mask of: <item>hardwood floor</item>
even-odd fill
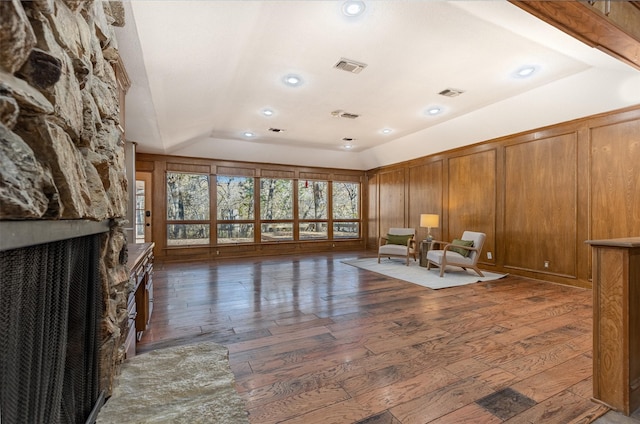
[[[154,271],[154,309],[150,327],[138,345],[138,352],[204,340],[214,341],[228,347],[238,393],[245,399],[251,423],[366,423],[370,424],[447,423],[590,423],[608,409],[592,401],[592,318],[591,291],[513,276],[495,281],[439,290],[433,290],[343,264],[344,259],[366,256],[367,252],[350,253],[174,264],[156,264]]]

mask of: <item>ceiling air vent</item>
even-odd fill
[[[286,131],[284,129],[276,128],[269,128],[269,131],[277,133],[282,132]]]
[[[355,61],[349,59],[341,58],[334,66],[334,68],[357,74],[361,72],[368,65]]]
[[[361,115],[346,112],[342,110],[336,110],[331,112],[332,117],[338,117],[351,119],[355,119],[359,117]]]
[[[448,88],[438,93],[440,95],[442,95],[448,97],[456,97],[465,92],[462,90],[452,88]]]

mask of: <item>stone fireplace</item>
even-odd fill
[[[103,232],[0,251],[0,298],[2,302],[0,321],[3,330],[0,336],[2,373],[2,421],[12,423],[84,423],[95,407],[101,404],[98,359],[103,298],[99,267]],[[97,226],[96,231],[104,230]]]
[[[35,285],[34,291],[54,284],[46,278],[32,279],[24,276],[27,265],[37,267],[29,273],[52,274],[45,269],[47,245],[89,237],[96,251],[94,259],[76,260],[81,254],[65,247],[56,254],[56,260],[85,267],[92,263],[95,269],[73,269],[72,275],[88,276],[72,283],[91,293],[84,302],[91,303],[90,297],[98,293],[96,312],[97,330],[88,344],[95,343],[97,360],[96,380],[99,391],[109,396],[124,356],[124,343],[128,332],[127,299],[131,288],[126,267],[126,243],[125,230],[128,198],[125,162],[125,144],[121,106],[126,86],[126,76],[120,60],[113,28],[124,24],[123,7],[120,1],[66,0],[36,0],[27,2],[9,0],[0,2],[0,246],[3,274],[0,278],[1,290],[12,284]],[[79,305],[50,308],[50,302],[30,294],[35,304],[25,309],[50,311],[42,325],[65,326],[56,321],[65,312],[69,317],[68,334],[86,325],[87,314],[73,315]],[[0,409],[3,423],[12,422],[5,418],[8,403],[13,401],[4,380],[15,361],[3,358],[0,386]],[[21,308],[8,308],[9,295],[0,296],[0,310],[8,311],[1,318],[15,327],[26,317],[19,316]],[[7,257],[29,248],[29,260],[9,264]],[[32,371],[41,377],[52,371],[44,368]],[[0,336],[0,348],[4,354],[8,342]],[[83,287],[97,281],[98,287]]]

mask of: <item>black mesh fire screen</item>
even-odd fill
[[[82,237],[0,252],[0,397],[1,419],[2,424],[43,423],[84,423],[98,397],[99,373],[98,359],[99,325],[102,308],[101,286],[99,268],[100,234]]]

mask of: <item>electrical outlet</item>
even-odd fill
[[[487,252],[487,259],[490,260],[492,259],[492,252]]]
[[[219,255],[220,253],[220,251],[218,250],[216,250],[216,255]]]
[[[544,261],[544,268],[547,268],[548,270],[550,262],[548,261]]]

